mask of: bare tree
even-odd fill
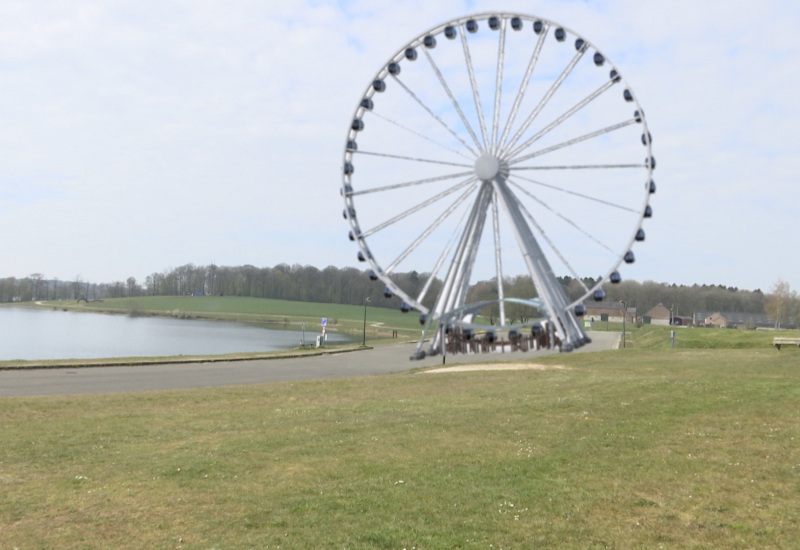
[[[791,317],[797,315],[798,305],[798,300],[797,293],[792,291],[788,283],[779,279],[775,284],[772,289],[765,304],[764,309],[768,317],[775,321],[775,329],[780,329],[782,324],[787,323]]]
[[[40,300],[41,296],[42,282],[44,278],[43,274],[39,273],[34,273],[29,276],[29,278],[32,282],[31,286],[32,294],[31,300]]]

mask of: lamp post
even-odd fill
[[[366,297],[364,300],[364,311],[363,332],[363,340],[362,347],[366,347],[366,321],[367,305],[370,301],[370,297]]]
[[[626,345],[626,325],[627,307],[625,301],[621,300],[617,301],[623,305],[623,328],[622,337],[623,349],[625,349]]]

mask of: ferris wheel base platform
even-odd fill
[[[465,339],[457,336],[446,339],[446,349],[444,355],[491,355],[533,351],[554,351],[564,353],[572,352],[592,342],[591,338],[587,336],[574,343],[564,343],[557,339],[553,342],[541,341],[535,337],[521,338],[510,340],[503,340],[489,341],[485,338],[473,339]],[[410,360],[420,360],[433,356],[443,355],[442,348],[432,348],[428,350],[420,349],[410,356]]]

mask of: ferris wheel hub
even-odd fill
[[[484,152],[475,162],[475,168],[476,174],[481,181],[491,181],[499,174],[501,165],[498,158],[489,152]]]

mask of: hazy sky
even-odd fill
[[[781,1],[488,1],[372,0],[132,1],[128,2],[5,0],[0,4],[0,121],[0,277],[41,273],[50,278],[111,282],[133,276],[142,281],[149,274],[188,263],[270,266],[280,263],[361,267],[341,216],[340,169],[346,132],[361,93],[391,54],[428,28],[463,15],[500,9],[536,15],[558,22],[595,42],[622,71],[646,111],[656,158],[654,216],[647,224],[647,242],[637,248],[637,263],[625,270],[625,278],[673,283],[708,283],[767,290],[780,278],[800,291],[800,263],[797,215],[800,204],[797,175],[800,110],[800,5]]]

